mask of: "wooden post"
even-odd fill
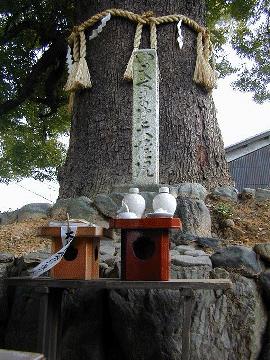
[[[40,298],[39,323],[38,336],[38,350],[44,354],[48,360],[58,360],[60,352],[61,345],[61,341],[59,341],[61,334],[61,316],[62,296],[63,288],[51,288],[44,286],[42,286],[35,289],[39,294]]]

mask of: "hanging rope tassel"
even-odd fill
[[[73,52],[73,58],[74,62],[73,62],[65,87],[64,85],[64,90],[67,91],[71,91],[75,90],[75,78],[78,70],[79,52],[79,40],[77,35],[75,34],[73,34],[73,40],[72,38],[73,44],[73,49],[72,54]]]
[[[134,52],[139,49],[141,38],[142,33],[143,25],[142,23],[138,23],[136,29],[134,41],[134,48],[132,52],[131,56],[127,65],[124,75],[124,79],[127,80],[131,81],[133,78],[133,68]]]
[[[210,92],[216,85],[216,77],[215,70],[210,66],[209,60],[211,53],[211,45],[208,33],[206,35],[205,40],[203,45],[203,37],[202,32],[199,32],[197,38],[197,56],[195,69],[193,79],[196,83],[200,85],[205,87]]]
[[[150,25],[150,45],[151,49],[153,49],[157,50],[157,35],[156,26],[155,22],[151,22]]]
[[[74,82],[75,89],[79,89],[81,88],[85,89],[87,88],[91,88],[92,86],[90,75],[87,63],[85,58],[86,56],[86,41],[84,31],[80,31],[79,36],[80,34],[80,57],[78,65],[77,72],[75,77]]]
[[[70,92],[69,99],[68,109],[69,113],[72,113],[75,95],[75,92],[79,89],[92,87],[90,75],[85,57],[86,55],[86,42],[85,35],[83,31],[78,33],[74,33],[71,42],[73,42],[73,57],[74,61],[70,72],[68,78],[67,82],[63,90]]]

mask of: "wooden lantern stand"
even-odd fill
[[[183,227],[179,218],[162,218],[125,219],[110,219],[110,228],[121,229],[121,279],[124,280],[136,281],[141,280],[167,281],[170,277],[169,239],[169,229],[181,229]]]
[[[99,255],[100,239],[103,235],[103,227],[78,226],[76,232],[75,238],[70,245],[61,261],[50,270],[50,277],[57,279],[81,279],[86,280],[99,278]],[[52,252],[55,253],[63,247],[61,236],[61,227],[57,226],[58,227],[41,227],[41,235],[52,237]]]

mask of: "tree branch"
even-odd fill
[[[59,105],[58,103],[57,88],[58,83],[60,80],[65,70],[66,55],[66,51],[58,57],[56,64],[51,70],[47,77],[46,81],[45,82],[45,90],[46,98],[48,102],[48,104],[52,111],[57,109]]]
[[[58,60],[61,64],[61,61],[66,55],[66,43],[63,37],[59,37],[56,41],[52,43],[48,50],[44,52],[42,56],[32,68],[30,73],[26,78],[22,87],[18,90],[17,95],[15,98],[6,101],[0,104],[0,116],[8,113],[13,110],[24,102],[28,98],[34,93],[35,89],[39,82],[41,75],[45,73],[51,66],[55,66]]]
[[[34,23],[29,20],[25,20],[25,21],[19,23],[12,26],[5,30],[3,35],[1,39],[0,40],[0,45],[4,45],[14,38],[21,32],[27,30],[33,30],[37,31],[38,29],[38,27]]]

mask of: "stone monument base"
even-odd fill
[[[140,192],[153,192],[157,193],[159,192],[159,188],[166,186],[167,187],[170,189],[170,193],[174,194],[175,192],[177,195],[177,190],[180,185],[176,184],[172,185],[164,184],[141,184],[129,183],[125,183],[127,184],[122,184],[114,185],[112,188],[111,192],[114,193],[128,193],[129,189],[134,187],[139,189]]]

